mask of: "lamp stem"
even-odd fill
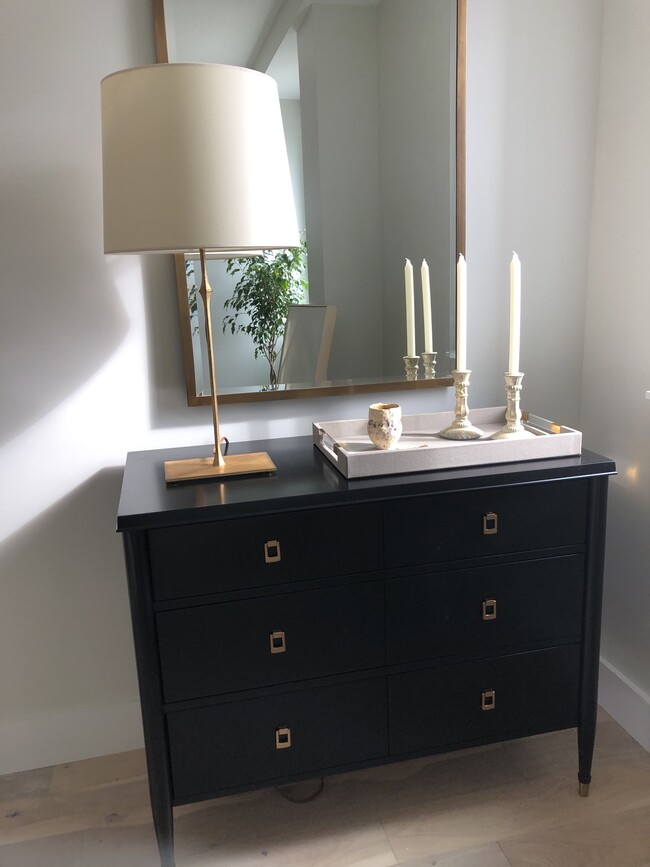
[[[212,292],[207,273],[205,249],[199,249],[202,274],[201,285],[199,291],[203,301],[205,312],[205,335],[207,343],[207,351],[215,445],[213,456],[169,461],[165,461],[165,481],[170,483],[194,480],[204,480],[261,473],[272,473],[276,471],[276,467],[267,452],[260,452],[223,456],[220,445],[220,437],[218,417],[218,408],[211,319],[210,299]]]
[[[213,462],[215,466],[225,466],[225,461],[221,451],[216,384],[211,320],[210,301],[212,290],[208,278],[206,262],[205,249],[201,248],[199,252],[202,277],[199,293],[203,300],[205,315],[205,334],[207,346],[208,365],[211,393],[211,399],[213,423],[215,442],[214,458]]]

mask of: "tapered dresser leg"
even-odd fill
[[[152,791],[151,799],[154,827],[159,851],[161,867],[175,867],[173,831],[173,814],[170,804],[156,803],[160,799],[155,799]]]
[[[605,546],[607,497],[607,477],[591,479],[587,520],[588,532],[585,569],[585,589],[583,615],[583,651],[578,718],[579,795],[588,797],[596,728],[601,620]]]

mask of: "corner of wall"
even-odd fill
[[[641,690],[621,672],[605,659],[601,657],[599,679],[599,704],[642,746],[650,752],[650,697]]]

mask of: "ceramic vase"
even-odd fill
[[[367,428],[369,438],[377,448],[384,450],[395,448],[400,438],[402,431],[401,408],[399,404],[392,403],[388,404],[379,403],[370,405]]]

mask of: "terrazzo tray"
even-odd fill
[[[541,459],[581,454],[582,436],[580,432],[529,414],[523,414],[525,428],[535,436],[529,438],[509,440],[491,440],[490,436],[505,425],[505,407],[493,407],[470,411],[470,422],[484,431],[480,439],[463,442],[441,438],[438,432],[451,424],[454,418],[453,412],[406,415],[402,418],[403,432],[396,448],[391,450],[379,450],[370,441],[367,434],[367,419],[344,420],[313,423],[313,443],[346,478],[355,478]]]

